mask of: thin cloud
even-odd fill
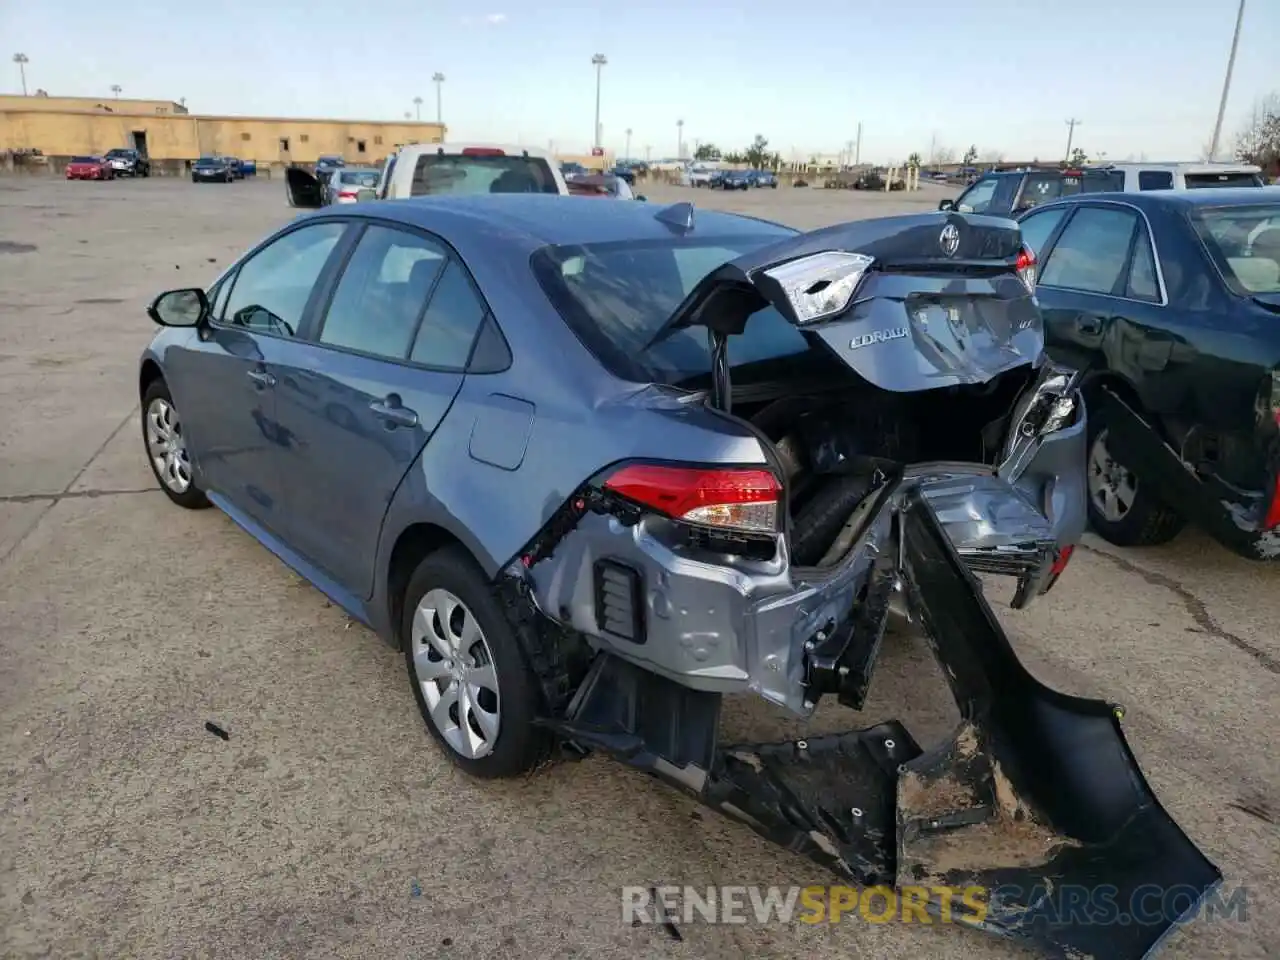
[[[488,25],[499,25],[505,23],[509,17],[504,13],[491,13],[485,15],[479,19],[469,16],[460,17],[460,23],[465,26],[472,26],[477,24]]]
[[[500,24],[506,21],[507,15],[503,13],[491,13],[486,15],[484,19],[487,23],[495,25]]]

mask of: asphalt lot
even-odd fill
[[[195,186],[175,179],[82,184],[23,177],[0,179],[0,874],[0,956],[202,957],[805,957],[1018,957],[1022,951],[970,931],[847,920],[835,926],[682,926],[680,943],[661,928],[621,923],[620,888],[633,884],[800,884],[833,882],[823,871],[604,758],[561,764],[517,782],[475,783],[452,769],[421,728],[399,656],[345,616],[216,511],[182,512],[160,495],[140,453],[135,359],[153,330],[143,306],[160,289],[206,283],[252,241],[290,217],[280,181]],[[1089,538],[1055,591],[1029,611],[1001,613],[1021,656],[1037,676],[1062,690],[1124,703],[1126,733],[1163,804],[1227,876],[1227,888],[1249,887],[1246,922],[1195,923],[1168,942],[1168,957],[1273,957],[1280,938],[1280,752],[1274,730],[1280,702],[1280,571],[1239,561],[1194,531],[1162,549],[1126,552]],[[947,734],[954,719],[950,698],[921,640],[902,635],[886,646],[863,716],[827,707],[812,728],[848,729],[899,716],[924,744]],[[874,195],[792,188],[736,194],[642,187],[653,201],[679,196],[805,226],[934,205],[941,193]],[[725,736],[766,739],[798,735],[801,728],[749,699],[727,706]],[[205,731],[210,720],[231,734],[226,742]]]

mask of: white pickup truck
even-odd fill
[[[538,193],[568,196],[569,190],[557,164],[545,151],[513,145],[456,143],[406,144],[392,152],[384,161],[377,187],[362,192],[362,199],[397,199],[417,196],[492,193]],[[322,184],[315,174],[300,167],[291,167],[285,172],[290,206],[317,207],[323,203]]]

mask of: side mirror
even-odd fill
[[[955,201],[951,199],[945,199],[940,202],[938,208],[941,211],[948,211],[956,209]]]
[[[169,327],[195,327],[208,316],[209,304],[205,291],[196,288],[167,291],[159,295],[148,308],[147,313],[156,324]]]
[[[638,201],[647,202],[647,197],[644,195],[638,195],[634,198]]]

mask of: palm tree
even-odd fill
[[[919,152],[913,152],[909,157],[907,161],[907,166],[914,169],[920,167],[921,163],[921,156]]]

